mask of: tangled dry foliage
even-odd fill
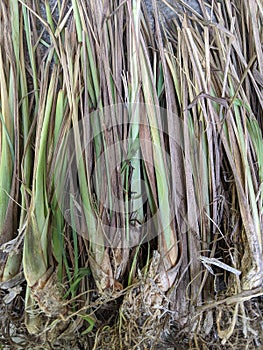
[[[154,1],[149,9],[149,2],[108,0],[68,1],[0,0],[0,289],[1,348],[6,349],[201,349],[263,349],[263,261],[262,256],[263,208],[263,140],[262,136],[263,42],[263,0],[198,1],[197,10],[184,12],[186,1]],[[92,141],[80,158],[78,184],[73,181],[76,156],[72,150],[66,167],[62,162],[58,180],[55,167],[63,159],[60,147],[74,125],[74,147],[81,147],[83,134]],[[125,205],[143,197],[137,178],[144,180],[147,196],[137,211],[111,210],[102,206],[117,193]],[[107,127],[96,137],[92,137],[101,126],[117,116],[106,107],[144,105],[141,120],[131,121],[138,111],[127,108],[121,114],[126,121],[116,127]],[[150,241],[134,243],[134,234],[158,211],[162,229]],[[113,155],[124,152],[126,157],[121,170],[117,166],[109,180],[106,164],[113,161],[106,149],[114,147]],[[125,235],[120,237],[111,230],[107,239],[118,244],[108,246],[103,229],[124,227]],[[68,185],[69,198],[59,205],[56,190],[62,185]],[[99,118],[89,120],[80,133],[79,123],[96,110],[103,111]],[[181,147],[173,141],[174,135],[180,135]],[[180,4],[174,17],[170,14],[176,4]],[[162,150],[161,157],[155,149],[154,143]],[[167,116],[165,120],[160,109],[165,109]],[[131,155],[140,153],[139,161]],[[124,144],[119,149],[116,140]],[[158,230],[153,224],[148,230]]]

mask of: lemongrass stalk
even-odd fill
[[[21,203],[22,209],[20,217],[20,227],[23,227],[26,214],[26,210],[25,209],[28,203],[26,199],[30,185],[30,181],[32,173],[32,162],[33,164],[32,155],[32,151],[31,146],[29,142],[29,131],[31,122],[30,117],[29,103],[28,94],[27,81],[26,76],[25,61],[24,44],[22,34],[20,43],[21,47],[20,64],[20,79],[21,101],[21,111],[22,121],[23,153],[21,170],[22,174],[21,194],[22,196]]]
[[[51,202],[52,218],[52,233],[53,253],[58,264],[57,269],[58,280],[62,283],[63,273],[63,263],[65,264],[69,277],[70,275],[67,260],[65,256],[64,243],[64,237],[63,232],[65,224],[63,215],[61,211],[64,208],[59,207],[58,198],[54,195]],[[60,90],[58,94],[56,106],[55,122],[54,129],[54,138],[53,151],[55,155],[59,153],[58,148],[60,139],[62,139],[65,131],[63,131],[63,123],[65,115],[66,102],[66,98],[64,90]],[[59,175],[60,179],[64,179],[66,175],[66,164],[61,168]],[[53,185],[55,188],[55,192],[57,189],[57,180],[53,175]]]
[[[18,4],[18,0],[12,0],[10,3],[10,13],[11,25],[12,41],[14,56],[14,60],[15,64],[10,66],[9,87],[9,96],[8,96],[10,107],[10,112],[14,119],[13,126],[14,130],[5,130],[7,131],[10,149],[12,156],[13,162],[17,162],[18,157],[18,144],[19,144],[15,138],[15,127],[18,127],[15,122],[15,118],[18,114],[18,96],[19,92],[18,89],[19,83],[20,61],[19,62],[20,56],[19,17]],[[7,256],[2,276],[2,280],[6,281],[15,276],[18,272],[20,268],[21,262],[21,253],[19,248],[18,250],[11,251]],[[17,232],[10,232],[9,238],[15,237]],[[9,212],[11,208],[14,212],[14,206],[9,206]],[[13,222],[13,227],[16,227],[17,223]],[[15,166],[13,171],[18,171]],[[0,232],[2,227],[0,226]],[[19,131],[16,133],[19,134]],[[19,176],[17,173],[17,177]]]
[[[28,223],[25,235],[24,244],[23,261],[24,273],[29,286],[34,285],[45,273],[48,267],[49,259],[47,247],[48,247],[48,234],[49,210],[47,202],[46,181],[47,158],[46,157],[48,136],[50,125],[49,123],[50,119],[56,83],[56,71],[54,70],[51,77],[50,83],[46,97],[43,97],[43,101],[42,108],[39,112],[39,118],[36,142],[35,163],[33,182],[32,205],[28,214]]]
[[[163,149],[160,138],[160,133],[159,127],[157,122],[158,112],[158,107],[154,105],[154,98],[153,100],[154,93],[152,90],[152,86],[151,82],[149,78],[147,63],[144,58],[142,51],[141,53],[141,67],[142,87],[145,101],[147,101],[146,107],[146,111],[151,134],[152,140],[153,149],[154,163],[156,170],[155,174],[156,176],[157,189],[159,201],[159,206],[161,225],[166,245],[168,250],[173,244],[173,231],[171,228],[171,220],[172,214],[170,211],[171,207],[170,196],[169,176],[167,173],[167,168],[165,167]]]
[[[93,96],[95,105],[98,109],[97,118],[91,118],[90,121],[94,137],[93,139],[94,143],[96,157],[97,169],[95,181],[96,185],[96,193],[100,199],[100,186],[103,176],[101,172],[100,159],[102,151],[107,149],[104,133],[101,125],[104,123],[105,116],[103,114],[102,110],[101,91],[99,79],[99,74],[96,61],[92,47],[91,36],[88,35],[89,31],[87,30],[82,9],[80,3],[73,1],[73,7],[77,29],[78,40],[85,42],[84,50],[82,52],[81,61],[87,69],[85,76],[85,86],[88,90],[91,96]],[[93,248],[96,253],[98,261],[101,261],[104,255],[104,240],[102,232],[100,232],[100,225],[97,220],[96,215],[98,214],[91,213],[95,210],[91,204],[91,191],[89,181],[90,180],[85,178],[84,164],[81,159],[79,170],[80,178],[81,192],[82,197],[84,202],[85,214],[90,234],[91,232],[91,241]],[[106,157],[105,159],[109,199],[111,195],[110,175],[109,170],[108,160]],[[74,131],[75,135],[76,144],[80,146],[78,141],[79,135],[76,127]],[[77,125],[75,119],[77,115],[76,112],[73,112],[73,126]],[[78,107],[74,104],[73,109]],[[93,91],[91,91],[91,86],[93,87]],[[90,198],[86,195],[89,193]],[[81,150],[77,148],[77,152]],[[97,244],[92,244],[97,241]]]
[[[2,49],[0,46],[0,92],[1,108],[0,112],[1,130],[1,139],[0,172],[0,209],[1,207],[0,216],[0,228],[2,229],[4,223],[9,200],[8,194],[10,193],[13,170],[14,155],[13,142],[13,120],[11,112],[9,96],[8,95],[8,90],[5,72],[2,53]]]
[[[81,139],[81,129],[86,126],[78,121],[78,101],[74,93],[76,87],[77,88],[77,81],[74,77],[78,77],[80,66],[80,50],[78,53],[73,65],[73,59],[70,48],[67,34],[65,38],[66,43],[65,47],[65,51],[62,56],[62,64],[66,80],[67,96],[69,104],[73,128],[71,135],[72,139],[70,141],[75,144],[74,154],[78,163],[78,167],[77,174],[79,182],[79,189],[85,218],[92,249],[100,263],[103,257],[104,245],[103,237],[100,231],[98,222],[92,201],[92,197],[89,176],[86,176],[85,162],[82,156],[83,152],[83,143]],[[69,150],[61,148],[62,156],[65,152],[65,161],[67,161],[71,155],[66,154]]]
[[[84,67],[86,68],[84,72],[85,82],[88,82],[84,85],[89,93],[91,100],[88,104],[92,107],[96,106],[99,109],[98,118],[91,118],[91,125],[94,136],[94,145],[96,154],[97,172],[95,179],[96,185],[96,193],[100,199],[100,194],[101,188],[100,184],[103,176],[101,172],[100,159],[102,151],[107,149],[103,127],[105,121],[105,117],[103,114],[103,106],[101,98],[100,76],[97,64],[97,60],[94,52],[92,49],[93,45],[92,40],[92,35],[88,35],[93,33],[86,26],[82,9],[79,3],[74,5],[73,6],[77,28],[78,28],[78,37],[82,35],[82,41],[86,43],[82,52],[82,62]],[[111,199],[111,184],[110,179],[108,159],[105,159],[107,177],[109,205],[111,211],[112,206]]]
[[[232,103],[233,105],[233,117],[231,125],[232,125],[238,144],[244,169],[244,178],[243,180],[245,184],[245,188],[244,189],[248,194],[250,201],[251,210],[253,218],[254,226],[259,240],[261,243],[261,236],[260,219],[256,202],[256,194],[254,188],[250,166],[248,162],[248,153],[249,147],[247,137],[247,133],[246,126],[242,119],[246,116],[240,108],[240,106],[243,110],[242,106],[237,98],[235,98],[236,94],[232,83],[229,78],[229,83],[230,87],[229,87],[231,94],[235,99]]]
[[[130,104],[130,136],[129,153],[134,148],[134,144],[138,143],[140,118],[140,108],[138,103],[140,94],[140,74],[139,70],[140,32],[140,22],[141,2],[136,0],[132,2],[132,15],[129,28],[130,44],[130,55],[129,59],[130,63],[130,75],[131,79]],[[129,210],[126,209],[126,215],[129,215],[129,211],[135,213],[137,222],[143,223],[144,219],[142,194],[141,177],[142,177],[140,168],[141,162],[141,154],[139,148],[132,156],[131,161],[132,174],[130,182],[131,202]],[[126,223],[127,236],[129,236],[129,228]]]

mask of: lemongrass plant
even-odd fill
[[[189,348],[205,348],[204,343],[228,349],[243,336],[245,347],[251,343],[260,345],[257,313],[262,307],[260,299],[250,302],[251,297],[262,295],[262,113],[262,51],[261,46],[263,9],[260,0],[212,2],[213,22],[197,13],[178,13],[174,21],[160,21],[160,1],[153,2],[150,11],[145,1],[38,1],[11,0],[0,3],[0,126],[0,198],[1,288],[4,294],[3,307],[15,310],[18,302],[24,300],[25,313],[20,314],[27,329],[45,348],[47,337],[53,345],[78,347],[82,344],[93,349],[119,349],[152,348],[166,338],[168,332],[174,344],[188,342]],[[20,333],[13,315],[7,322],[3,332]],[[201,10],[205,8],[205,1],[198,1]]]
[[[19,89],[25,87],[25,81],[23,73],[24,65],[19,62],[21,46],[19,35],[18,4],[16,1],[12,1],[10,5],[11,12],[9,18],[5,3],[1,4],[1,31],[6,37],[1,39],[0,58],[1,90],[1,108],[0,112],[1,122],[1,141],[0,176],[1,180],[0,189],[0,245],[3,245],[1,252],[1,258],[0,279],[4,282],[15,277],[20,270],[21,254],[18,235],[19,205],[19,185],[20,170],[19,165],[21,160],[20,147],[19,141],[17,137],[21,129],[19,123],[19,109],[18,105],[20,96]]]

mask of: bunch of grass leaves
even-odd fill
[[[160,20],[157,3],[153,1],[154,32],[148,21],[148,14],[143,0],[67,1],[4,0],[0,4],[0,270],[2,342],[6,347],[41,348],[136,349],[176,346],[201,349],[228,348],[251,349],[262,346],[262,200],[263,163],[262,154],[262,80],[263,72],[262,35],[263,8],[260,0],[210,2],[210,7],[199,1],[204,14],[182,12],[170,23]],[[215,15],[207,17],[208,9]]]

